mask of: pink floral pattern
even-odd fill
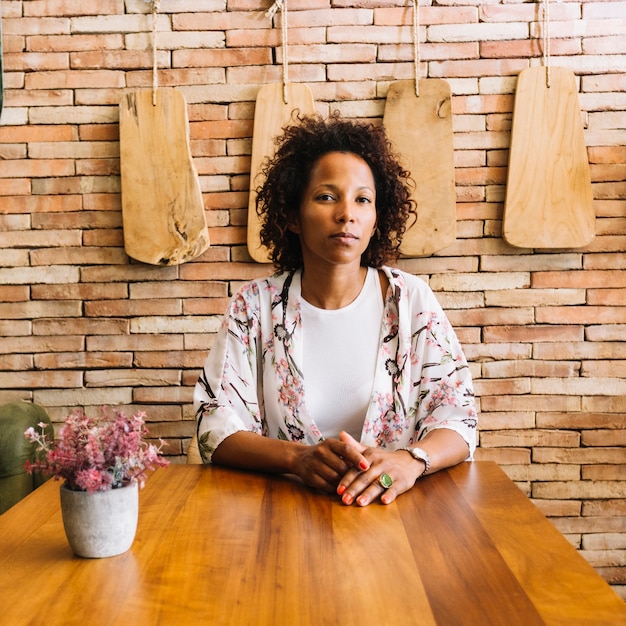
[[[224,438],[239,430],[248,430],[267,436],[310,444],[318,443],[322,438],[319,429],[309,415],[306,404],[306,385],[302,370],[302,321],[300,313],[300,271],[248,283],[234,296],[221,329],[216,337],[196,387],[194,397],[201,454],[208,463],[215,449]],[[463,436],[473,453],[476,443],[477,416],[470,372],[459,342],[444,313],[428,286],[418,278],[395,269],[383,268],[389,282],[382,323],[379,356],[370,406],[365,417],[361,440],[364,444],[398,448],[413,444],[433,428],[451,428]]]

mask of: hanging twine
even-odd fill
[[[543,53],[544,64],[546,71],[546,87],[550,88],[550,45],[550,23],[549,0],[543,0],[543,42],[544,40]]]
[[[153,59],[152,82],[152,100],[153,106],[156,106],[156,99],[158,83],[157,70],[157,16],[160,0],[144,0],[146,3],[151,5],[152,15],[152,51]]]
[[[157,16],[160,0],[152,0],[152,39],[153,61],[152,84],[152,100],[153,106],[156,106],[157,90],[158,86],[157,65]]]
[[[414,63],[415,96],[419,98],[420,61],[420,53],[419,30],[419,0],[412,0],[413,12],[413,41]]]
[[[287,0],[276,0],[266,13],[267,18],[273,19],[278,10],[281,10],[281,31],[283,58],[283,62],[282,66],[283,70],[283,99],[285,104],[288,104],[288,95],[287,91],[288,77],[288,52],[287,29]]]

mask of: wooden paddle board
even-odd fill
[[[209,245],[209,237],[201,190],[190,150],[187,109],[184,95],[178,89],[156,89],[156,104],[153,104],[153,91],[148,89],[127,94],[120,102],[120,142],[122,209],[125,250],[130,257],[143,262],[156,265],[177,265],[199,256]]]
[[[546,67],[534,67],[521,71],[518,80],[514,106],[506,194],[503,221],[503,237],[511,245],[524,248],[575,248],[587,245],[595,236],[595,217],[588,160],[574,74],[568,68],[550,67],[550,88],[546,84]]]
[[[261,225],[256,209],[256,189],[262,182],[261,168],[266,158],[271,158],[275,152],[275,146],[274,139],[281,134],[284,127],[294,120],[292,114],[296,110],[303,115],[315,114],[315,107],[312,93],[308,85],[297,83],[286,85],[288,103],[284,102],[283,84],[278,83],[262,86],[257,96],[255,109],[250,176],[250,187],[248,211],[247,243],[250,256],[258,263],[270,263],[269,251],[260,243],[260,235]]]
[[[406,168],[411,174],[416,186],[412,195],[417,207],[417,221],[410,222],[400,249],[403,255],[413,257],[430,255],[454,243],[456,236],[456,202],[453,136],[450,86],[444,79],[419,79],[419,97],[415,92],[414,80],[395,81],[390,85],[386,101],[383,122],[387,135]]]

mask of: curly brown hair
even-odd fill
[[[376,190],[377,229],[361,258],[361,265],[378,268],[385,263],[398,258],[400,245],[410,215],[415,214],[415,204],[410,195],[410,189],[414,185],[409,172],[402,167],[382,126],[343,120],[336,113],[325,119],[318,115],[297,117],[295,122],[283,129],[283,134],[276,139],[277,148],[273,157],[265,161],[262,171],[264,182],[257,189],[256,209],[262,224],[260,234],[261,243],[268,248],[272,262],[279,271],[290,271],[303,266],[303,258],[298,235],[289,230],[288,225],[297,217],[313,166],[319,158],[330,152],[345,152],[357,155],[367,163],[373,174]]]

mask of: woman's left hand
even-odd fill
[[[339,437],[341,441],[353,447],[369,461],[370,466],[368,470],[362,471],[351,469],[342,477],[337,488],[337,493],[341,496],[343,504],[350,505],[355,502],[360,506],[366,506],[379,497],[384,505],[394,501],[397,496],[411,489],[424,470],[424,464],[417,461],[407,451],[392,451],[376,447],[366,447],[343,431]],[[386,489],[379,483],[379,477],[386,472],[393,480],[392,485]]]

